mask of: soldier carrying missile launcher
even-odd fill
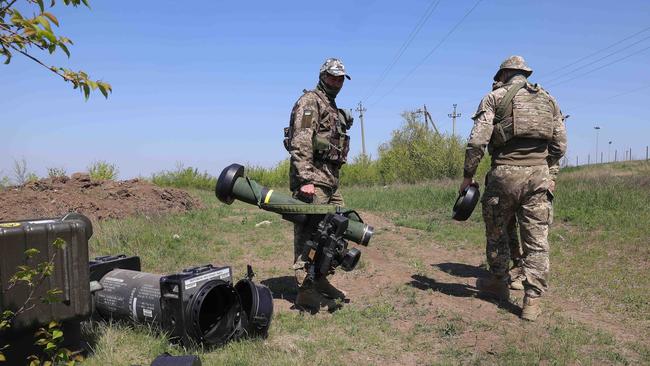
[[[289,127],[285,129],[284,146],[290,154],[290,188],[295,198],[305,202],[316,204],[329,204],[344,206],[343,198],[338,191],[340,167],[346,162],[349,148],[349,137],[346,133],[351,127],[353,119],[346,110],[337,108],[335,99],[343,85],[345,78],[350,79],[341,60],[329,57],[320,68],[319,81],[316,88],[310,91],[304,90],[304,94],[296,102],[291,113]],[[312,311],[323,309],[332,311],[338,308],[341,301],[346,298],[346,294],[332,285],[326,278],[326,273],[320,274],[313,280],[308,279],[305,267],[307,259],[302,257],[303,249],[313,230],[308,224],[294,224],[294,268],[298,285],[297,306]]]

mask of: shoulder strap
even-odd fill
[[[498,123],[502,121],[507,115],[508,111],[512,109],[512,101],[515,95],[519,90],[525,86],[525,83],[516,83],[511,86],[507,91],[503,98],[502,98],[497,106],[495,113],[494,123]]]

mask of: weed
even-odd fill
[[[118,169],[114,164],[101,160],[95,161],[89,165],[87,169],[91,179],[96,180],[115,180],[118,175]]]

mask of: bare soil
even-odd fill
[[[43,179],[0,191],[0,221],[31,219],[38,218],[58,217],[70,212],[78,212],[84,214],[94,222],[107,219],[117,219],[136,214],[151,215],[172,212],[182,212],[202,207],[201,202],[183,190],[168,188],[161,188],[143,180],[135,179],[122,181],[102,180],[92,180],[88,174],[76,173],[69,177],[65,176]]]

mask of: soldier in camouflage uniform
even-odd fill
[[[345,78],[350,79],[341,61],[334,58],[328,58],[320,69],[318,85],[314,90],[305,90],[294,106],[291,114],[289,127],[285,131],[285,146],[290,154],[290,187],[294,197],[305,202],[316,204],[330,204],[344,206],[343,196],[338,192],[340,167],[346,162],[349,148],[349,137],[346,133],[352,125],[353,119],[346,110],[337,108],[335,98],[342,87]],[[321,309],[335,310],[346,297],[345,293],[335,288],[326,278],[326,274],[319,274],[315,281],[306,280],[305,260],[302,256],[304,244],[309,238],[313,228],[307,225],[294,224],[294,267],[298,288],[296,305],[311,311],[317,311]]]
[[[515,216],[520,226],[521,242],[523,253],[521,264],[523,270],[525,295],[521,318],[534,321],[541,312],[539,300],[548,287],[549,261],[548,229],[552,219],[552,198],[560,160],[566,152],[566,132],[560,108],[553,97],[538,85],[530,83],[527,79],[532,72],[521,56],[511,56],[503,62],[493,80],[504,83],[483,98],[473,118],[474,124],[467,146],[464,168],[464,180],[460,187],[461,191],[470,184],[487,146],[492,159],[492,168],[486,178],[486,189],[482,199],[483,215],[486,226],[486,252],[491,276],[477,279],[477,287],[482,294],[508,300],[508,265],[510,258],[508,227]]]

